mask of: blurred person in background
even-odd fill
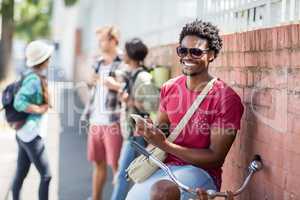
[[[152,83],[152,77],[143,64],[148,52],[147,46],[138,38],[133,38],[125,43],[124,56],[124,63],[127,64],[127,80],[124,88],[121,92],[121,99],[125,107],[125,112],[121,122],[123,139],[124,140],[120,157],[118,174],[111,200],[125,200],[128,191],[129,183],[126,177],[126,170],[131,162],[137,157],[137,152],[130,146],[130,140],[134,140],[143,146],[146,144],[144,138],[141,136],[133,134],[135,129],[133,119],[129,116],[132,114],[137,114],[143,117],[149,117],[151,112],[156,110],[158,95],[158,90]]]
[[[97,29],[96,34],[99,46],[100,54],[95,63],[95,72],[91,78],[91,80],[88,84],[96,88],[95,97],[92,104],[92,112],[89,119],[90,127],[89,125],[88,143],[87,152],[88,160],[93,163],[92,199],[97,200],[102,199],[102,191],[105,184],[107,173],[107,165],[111,166],[114,175],[116,174],[118,167],[118,161],[121,149],[122,139],[119,122],[120,115],[119,111],[120,103],[118,99],[118,92],[122,86],[116,79],[116,72],[120,66],[121,60],[117,50],[119,42],[119,32],[117,28],[113,26],[106,26],[101,28]]]
[[[13,200],[20,200],[20,192],[24,181],[29,171],[32,162],[38,170],[41,179],[39,189],[39,200],[48,200],[49,184],[51,180],[51,174],[49,165],[49,161],[47,156],[45,143],[41,131],[41,121],[43,114],[47,112],[49,105],[48,87],[45,72],[49,65],[49,60],[54,49],[41,41],[33,41],[26,47],[26,64],[28,69],[24,74],[24,78],[21,86],[14,99],[14,107],[19,112],[25,112],[29,114],[24,123],[16,132],[16,138],[18,145],[18,153],[16,174],[13,181],[12,188]],[[27,199],[32,197],[26,197]]]

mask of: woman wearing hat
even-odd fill
[[[41,119],[43,114],[47,112],[49,106],[48,99],[48,90],[46,78],[43,73],[48,67],[50,58],[53,50],[50,46],[40,41],[33,41],[26,47],[26,64],[28,68],[24,75],[25,75],[21,87],[17,93],[14,100],[14,106],[16,110],[26,112],[30,114],[21,128],[16,131],[16,138],[18,145],[18,153],[16,174],[13,181],[12,188],[13,200],[20,200],[20,192],[24,180],[27,175],[32,162],[34,164],[40,175],[41,179],[39,189],[39,200],[48,200],[49,185],[51,178],[51,174],[43,138],[41,134]]]

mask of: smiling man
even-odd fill
[[[183,75],[170,80],[161,88],[160,103],[160,109],[158,115],[158,127],[150,125],[145,128],[144,123],[137,123],[136,128],[138,133],[142,135],[149,143],[158,147],[168,153],[165,163],[169,166],[179,180],[183,183],[193,188],[212,189],[219,190],[221,186],[222,165],[240,127],[240,122],[243,112],[243,107],[240,97],[227,85],[222,80],[217,79],[209,92],[180,134],[173,143],[166,140],[166,136],[159,128],[168,126],[170,134],[191,106],[194,101],[207,84],[213,78],[208,71],[210,63],[214,61],[222,47],[222,41],[220,37],[218,28],[209,23],[196,20],[185,25],[182,30],[179,37],[179,45],[177,48],[177,53],[180,58]],[[164,196],[171,190],[162,188],[151,192],[151,188],[154,184],[163,179],[169,179],[162,170],[158,170],[143,183],[135,184],[127,197],[128,200],[144,199],[149,199],[151,194],[152,197],[159,197]],[[181,199],[189,199],[189,194],[182,192]]]

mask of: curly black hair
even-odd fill
[[[182,41],[185,36],[189,35],[193,35],[198,36],[198,37],[203,39],[207,39],[208,43],[208,47],[215,52],[215,57],[217,56],[220,51],[222,47],[222,40],[219,34],[219,29],[215,26],[213,25],[209,22],[204,22],[200,20],[196,19],[196,20],[190,23],[188,23],[183,27],[179,37],[179,43],[181,44]]]

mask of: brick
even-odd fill
[[[273,97],[272,90],[270,89],[265,89],[261,90],[257,90],[254,92],[253,93],[252,103],[255,105],[264,106],[269,108],[272,103]]]
[[[274,52],[270,51],[266,53],[265,54],[266,57],[265,58],[264,66],[262,67],[272,67],[273,65],[273,53]]]
[[[256,67],[258,62],[258,59],[255,53],[251,52],[246,52],[245,55],[245,66],[248,67]]]
[[[290,66],[291,60],[291,54],[288,49],[284,49],[282,50],[273,52],[272,58],[273,64],[272,62],[272,67],[286,67]]]
[[[289,67],[291,62],[291,52],[287,49],[286,49],[280,52],[280,58],[282,59],[282,63],[281,67]]]
[[[228,66],[232,67],[233,65],[233,53],[229,52],[231,53],[227,53],[227,63],[226,67],[230,67]]]
[[[288,112],[291,113],[295,114],[300,115],[300,94],[291,93],[289,94],[288,95]]]
[[[243,102],[247,103],[251,103],[252,92],[253,93],[254,92],[254,88],[244,88],[244,95]]]
[[[255,33],[255,32],[256,31],[251,31],[248,33],[249,41],[249,48],[251,52],[255,51],[256,49]]]
[[[233,45],[231,47],[233,48],[231,48],[232,52],[237,52],[238,51],[237,36],[239,34],[235,33],[231,36],[233,36],[232,39],[231,44]]]
[[[278,30],[277,29],[279,28],[274,28],[270,31],[271,35],[270,35],[272,38],[272,48],[273,50],[277,50],[278,48]]]
[[[285,150],[295,153],[300,155],[300,134],[292,133],[287,133],[286,135],[285,133],[284,142]]]
[[[233,53],[232,56],[232,66],[235,67],[241,67],[240,60],[240,54],[238,53]]]
[[[272,29],[264,29],[264,33],[266,37],[266,43],[262,50],[264,49],[269,50],[273,50],[273,39],[274,38],[270,37],[272,32]]]
[[[278,49],[288,48],[291,47],[291,42],[292,40],[291,41],[292,36],[291,38],[291,33],[290,26],[282,26],[277,28],[277,41]]]
[[[300,38],[299,37],[299,31],[298,33],[300,26],[299,24],[293,24],[291,27],[291,46],[292,48],[296,48],[299,47]]]
[[[289,113],[288,114],[288,132],[294,133],[300,135],[300,115]]]
[[[227,35],[223,35],[222,37],[223,45],[222,49],[225,54],[227,51],[227,44],[228,46],[227,39]]]
[[[293,68],[299,67],[300,65],[300,50],[298,49],[294,49],[289,53],[291,54],[290,57],[290,66]]]
[[[286,89],[288,88],[288,84],[287,79],[288,78],[287,71],[285,68],[277,68],[269,69],[265,68],[265,69],[261,71],[260,77],[258,77],[254,79],[255,81],[255,85],[260,88],[265,88],[282,89]],[[259,80],[258,78],[259,78],[261,79]]]
[[[284,38],[283,47],[284,48],[290,48],[292,45],[291,25],[286,26],[282,27],[283,31]]]
[[[254,70],[256,71],[253,71],[254,81],[254,85],[257,86],[258,86],[260,82],[262,79],[262,71],[258,70]]]
[[[250,70],[248,70],[247,73],[247,86],[249,87],[253,87],[254,85],[254,75],[252,71]]]
[[[222,58],[222,66],[225,67],[229,66],[228,63],[228,53],[225,53]]]
[[[292,69],[289,71],[287,79],[288,83],[288,89],[289,91],[298,92],[300,91],[300,69],[296,68],[297,69]]]
[[[255,51],[260,51],[261,50],[261,46],[260,43],[261,45],[261,40],[260,31],[259,30],[255,30],[254,32],[255,38]]]
[[[260,35],[260,45],[259,49],[260,49],[263,50],[261,49],[267,50],[266,47],[267,41],[267,37],[265,29],[261,29],[260,31],[259,29]]]
[[[276,28],[277,34],[277,49],[282,49],[284,46],[284,34],[283,29],[282,27],[278,27]]]
[[[264,67],[268,66],[267,61],[269,60],[267,59],[268,53],[266,52],[258,52],[256,55],[258,60],[257,61],[257,66],[260,67]]]
[[[284,188],[276,185],[271,182],[270,182],[265,185],[266,190],[265,188],[265,197],[264,197],[265,199],[276,200],[283,200],[284,196],[284,191],[283,193]]]
[[[235,84],[236,84],[240,86],[247,86],[247,72],[244,70],[242,70],[237,68],[237,69],[234,70],[234,78]]]
[[[244,37],[244,33],[239,33],[237,37],[237,41],[238,49],[239,52],[244,52],[245,50],[244,45],[245,47]]]
[[[292,173],[288,173],[286,187],[289,191],[295,194],[299,194],[300,177],[300,176],[296,174],[294,174],[291,172]],[[298,157],[297,159],[299,159]]]
[[[244,39],[245,43],[245,50],[246,52],[251,51],[251,38],[250,31],[247,32],[246,31],[244,37],[245,41]]]
[[[294,152],[289,151],[285,151],[285,167],[289,174],[291,174],[295,175],[300,176],[299,165],[300,167],[300,154],[298,154]],[[300,179],[299,182],[300,184]]]
[[[244,67],[245,65],[245,54],[242,52],[241,52],[236,55],[238,55],[238,59],[239,63],[238,66],[240,67]]]

